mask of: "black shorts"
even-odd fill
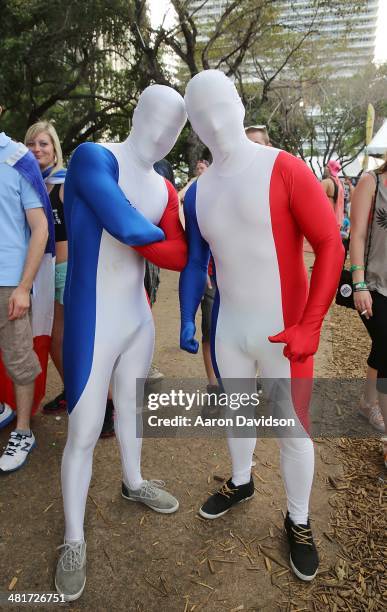
[[[201,326],[202,332],[202,342],[210,342],[211,332],[211,325],[212,311],[216,290],[216,285],[215,281],[213,277],[211,277],[211,281],[212,287],[211,289],[207,286],[203,297],[201,302],[202,318],[202,322]]]
[[[372,345],[370,354],[367,363],[371,368],[377,370],[377,389],[380,393],[387,394],[387,297],[375,291],[371,291],[373,316],[368,319],[361,315],[361,318],[368,331],[372,341]]]
[[[148,295],[150,302],[151,306],[156,302],[156,296],[157,292],[160,281],[160,268],[159,268],[147,260],[146,259],[144,282],[145,289]]]

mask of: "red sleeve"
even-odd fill
[[[284,354],[292,363],[303,362],[317,351],[322,323],[336,292],[344,257],[344,251],[333,211],[329,201],[319,182],[304,162],[284,152],[280,152],[275,163],[276,180],[271,189],[277,232],[275,232],[277,253],[283,269],[287,273],[281,281],[285,322],[285,330],[274,336],[269,336],[270,342],[285,343]],[[304,292],[307,288],[302,253],[302,243],[304,235],[312,246],[316,257],[310,283],[309,292]]]
[[[325,315],[328,310],[337,290],[340,274],[343,266],[344,252],[340,234],[332,207],[320,183],[303,161],[289,155],[286,159],[286,172],[282,173],[289,192],[290,211],[302,233],[311,245],[316,257],[311,277],[308,299],[300,323],[321,326]]]
[[[179,204],[177,192],[171,183],[165,178],[168,191],[168,202],[162,217],[158,225],[165,232],[165,240],[147,245],[133,248],[140,254],[158,267],[176,271],[182,271],[187,262],[187,245],[184,231],[179,218]]]

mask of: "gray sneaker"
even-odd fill
[[[163,489],[165,482],[158,480],[145,480],[139,490],[132,490],[128,488],[124,482],[122,482],[122,497],[130,501],[141,502],[157,512],[167,514],[175,512],[179,507],[179,501],[169,493]]]
[[[161,382],[165,377],[163,373],[159,371],[157,367],[156,366],[152,364],[151,366],[146,380],[146,384],[149,385],[155,384]]]
[[[75,542],[65,543],[57,548],[63,550],[57,565],[55,579],[55,586],[59,594],[64,596],[65,601],[74,601],[80,597],[84,589],[86,581],[86,543],[83,541]]]

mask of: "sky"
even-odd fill
[[[378,24],[376,36],[375,61],[380,62],[387,61],[387,0],[379,0],[379,5]],[[161,23],[166,10],[168,11],[167,18],[165,22],[166,26],[170,25],[172,20],[171,2],[168,0],[150,0],[151,10],[151,19],[153,27],[157,27]]]

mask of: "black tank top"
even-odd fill
[[[53,213],[54,220],[55,236],[55,242],[67,241],[67,235],[65,223],[63,204],[59,196],[61,185],[59,184],[53,187],[49,194],[50,201]]]

